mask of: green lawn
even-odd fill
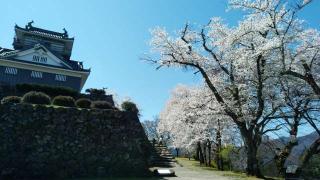
[[[125,178],[125,177],[123,178],[88,178],[74,179],[71,180],[162,180],[159,178],[142,178],[144,177],[136,178],[129,178],[131,177]]]
[[[210,171],[214,171],[216,175],[217,174],[222,176],[233,177],[231,178],[254,180],[258,180],[258,178],[253,177],[249,177],[244,173],[238,173],[230,171],[219,171],[215,168],[212,167],[200,166],[200,164],[199,162],[192,159],[190,160],[187,158],[176,158],[179,164],[186,168],[196,171],[204,171],[202,170]]]
[[[199,162],[192,159],[190,160],[187,158],[176,158],[179,164],[186,168],[196,171],[214,171],[215,174],[223,176],[230,177],[238,179],[258,180],[259,178],[247,176],[245,173],[240,173],[229,171],[219,171],[215,168],[212,167],[200,166],[200,164]],[[275,178],[273,179],[281,180],[281,178]]]
[[[177,161],[179,165],[183,167],[190,170],[199,172],[203,172],[206,174],[205,172],[212,171],[212,173],[213,173],[220,176],[229,177],[232,179],[247,180],[260,180],[259,178],[247,176],[245,173],[240,173],[229,171],[219,171],[215,168],[212,167],[200,166],[199,162],[194,160],[188,160],[188,158],[176,158]],[[124,177],[122,178],[91,178],[71,179],[74,180],[160,180],[163,178],[153,177],[146,178],[138,177],[140,178],[130,177]],[[273,179],[280,180],[281,180],[281,178],[275,178]]]

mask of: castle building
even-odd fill
[[[84,85],[90,73],[90,69],[85,69],[82,62],[76,61],[70,59],[72,52],[74,38],[69,38],[67,31],[64,28],[64,33],[55,32],[39,28],[32,26],[33,21],[27,24],[24,28],[17,25],[15,27],[15,35],[13,43],[13,49],[0,48],[0,85],[5,85],[14,86],[17,84],[22,84],[26,83],[33,84],[40,84],[54,86],[68,87],[80,92]]]

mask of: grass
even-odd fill
[[[192,159],[190,160],[187,159],[189,158],[176,158],[177,162],[184,167],[194,171],[214,171],[216,175],[224,176],[237,179],[255,180],[256,180],[260,179],[255,177],[249,176],[248,176],[244,173],[228,171],[219,171],[215,168],[214,167],[200,166],[200,164],[199,162]]]
[[[111,178],[88,178],[72,179],[69,180],[161,180],[161,178],[155,178],[157,177],[152,178],[152,177],[149,178],[145,177],[147,178],[142,177],[136,178],[132,177],[131,179],[131,177],[115,178],[109,177]]]
[[[176,159],[178,163],[179,164],[185,168],[194,171],[201,172],[205,172],[212,171],[212,173],[213,173],[220,176],[228,177],[233,179],[244,180],[260,180],[259,178],[248,176],[244,173],[228,171],[218,171],[216,168],[212,167],[200,166],[200,164],[199,162],[192,159],[190,160],[187,159],[189,158],[176,158]],[[138,177],[140,178],[134,177],[122,177],[116,178],[109,177],[111,178],[89,178],[71,179],[74,180],[164,180],[163,178],[155,177]],[[284,179],[278,178],[273,178],[276,180],[282,180]]]

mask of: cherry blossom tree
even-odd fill
[[[299,1],[295,4],[286,4],[282,1],[274,1],[277,6],[270,6],[270,1],[260,1],[260,7],[251,3],[236,1],[231,2],[239,8],[248,10],[255,14],[259,14],[262,16],[270,17],[272,23],[270,26],[269,31],[273,33],[274,38],[278,40],[279,47],[275,49],[280,63],[280,73],[284,78],[295,79],[291,81],[291,85],[295,86],[303,81],[307,84],[304,88],[300,88],[299,96],[302,95],[305,99],[300,98],[300,102],[309,102],[308,104],[312,106],[319,106],[320,88],[320,34],[319,30],[305,27],[307,27],[304,21],[298,19],[297,15],[299,11],[312,2],[312,0],[306,0],[302,1]],[[309,107],[304,104],[304,109],[303,118],[318,132],[319,128],[318,123],[319,119],[309,116],[311,110],[312,115],[313,113],[319,114],[319,108]],[[315,141],[307,151],[303,162],[307,162],[312,155],[312,154],[320,152],[320,138]],[[309,92],[308,88],[311,88],[312,92]],[[308,91],[308,96],[306,98],[305,95]],[[292,8],[285,8],[290,5]]]
[[[280,175],[285,175],[285,163],[287,159],[290,155],[294,147],[298,145],[297,135],[299,130],[301,126],[305,126],[307,123],[305,116],[312,110],[314,105],[311,93],[310,94],[311,89],[307,87],[305,81],[292,81],[291,78],[284,78],[282,77],[280,82],[281,84],[281,92],[284,98],[286,106],[280,109],[279,117],[281,117],[280,124],[283,124],[285,128],[288,132],[290,136],[290,140],[286,143],[282,149],[278,149],[279,152],[275,154],[274,158],[276,162],[277,168]]]
[[[173,91],[171,96],[164,109],[160,114],[160,120],[158,128],[160,134],[168,132],[170,133],[170,143],[172,147],[185,149],[189,151],[198,151],[196,153],[199,157],[200,162],[210,166],[211,162],[211,145],[213,144],[215,148],[214,149],[217,155],[219,155],[222,148],[222,143],[230,143],[234,142],[235,133],[234,128],[234,124],[228,119],[229,117],[225,116],[223,111],[219,110],[220,106],[214,101],[207,88],[203,87],[191,87],[182,85],[178,85]],[[217,162],[220,162],[221,158],[220,156],[216,158]],[[222,163],[218,163],[218,167],[222,169]]]
[[[318,32],[314,30],[304,30],[302,23],[295,15],[311,1],[304,1],[294,5],[290,5],[279,0],[229,0],[230,9],[240,9],[247,12],[243,19],[235,27],[229,27],[219,18],[212,18],[206,26],[198,28],[188,24],[175,35],[170,35],[164,28],[155,28],[152,32],[153,37],[151,41],[152,49],[159,54],[159,58],[145,58],[151,62],[157,64],[159,68],[164,66],[173,67],[180,67],[201,74],[211,94],[224,112],[237,126],[242,136],[247,152],[247,174],[251,175],[262,176],[257,157],[257,150],[261,142],[262,135],[268,132],[280,129],[276,127],[268,126],[278,113],[281,107],[285,105],[279,92],[280,86],[277,76],[301,73],[301,69],[306,72],[300,79],[305,79],[317,93],[317,88],[314,82],[317,77],[311,75],[311,65],[305,68],[304,61],[311,63],[318,59],[317,49],[313,48],[319,44]],[[292,57],[291,47],[298,51],[297,55]],[[288,47],[288,41],[294,43]],[[297,57],[299,61],[294,61],[293,57]],[[305,56],[308,60],[301,61]]]
[[[152,139],[159,140],[160,137],[157,130],[158,125],[159,121],[159,119],[156,115],[153,120],[146,120],[141,123],[147,136],[149,140],[154,140]]]

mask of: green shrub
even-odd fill
[[[51,104],[51,100],[49,96],[46,94],[42,92],[41,92],[32,91],[27,93],[22,97],[22,101],[23,103],[40,104],[44,104],[48,105]]]
[[[111,109],[115,108],[111,105],[112,104],[106,101],[94,101],[93,103],[92,101],[91,108],[102,109]]]
[[[138,114],[139,112],[139,111],[135,103],[128,101],[124,101],[121,105],[122,110],[127,111],[134,112]]]
[[[301,171],[302,177],[304,177],[306,179],[316,179],[320,177],[320,166],[319,168],[320,160],[320,154],[314,154],[307,164],[302,168],[302,173]]]
[[[90,109],[91,105],[91,103],[92,103],[90,99],[85,98],[81,98],[76,101],[76,106],[80,108],[85,108]]]
[[[60,106],[71,107],[75,107],[75,101],[73,97],[69,96],[57,96],[53,99],[52,104],[55,105]]]
[[[51,97],[55,97],[61,95],[66,96],[70,96],[74,98],[78,97],[79,95],[79,94],[76,90],[69,88],[65,87],[53,86],[46,85],[32,84],[17,84],[16,87],[17,91],[21,93],[26,93],[32,91],[43,92],[50,96]]]
[[[107,94],[105,93],[107,92],[103,89],[89,88],[91,89],[86,89],[85,92],[90,94],[93,95],[99,96]]]
[[[233,151],[235,151],[235,150],[234,146],[230,145],[226,145],[228,146],[223,147],[220,153],[221,155],[221,159],[222,157],[224,169],[232,170],[231,169],[232,164],[231,160],[231,156]]]
[[[12,104],[21,103],[21,97],[15,96],[6,96],[8,97],[4,97],[1,101],[1,104]]]

